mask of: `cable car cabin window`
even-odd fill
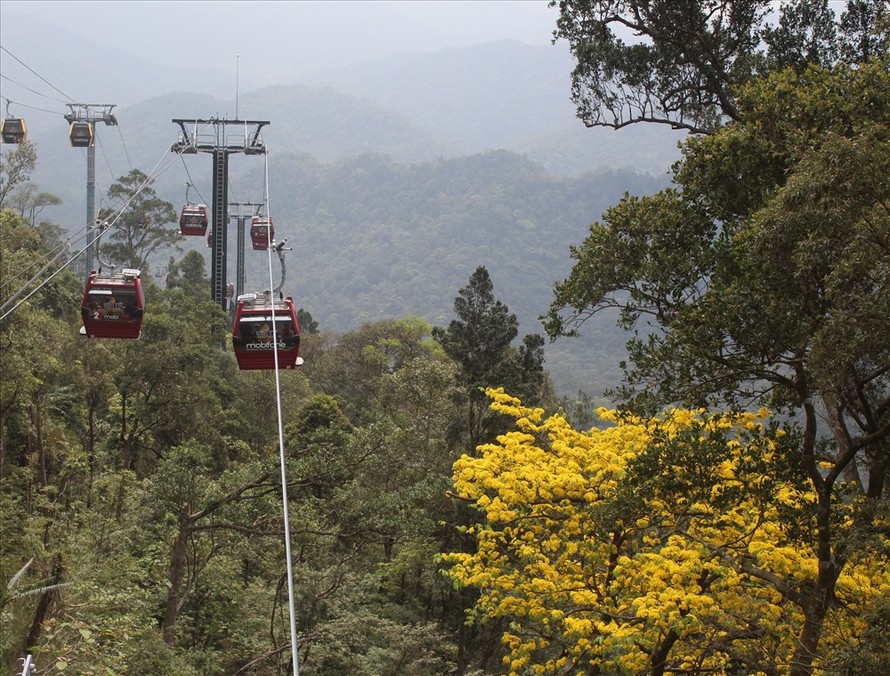
[[[118,322],[138,322],[142,316],[142,311],[139,307],[136,291],[131,288],[94,288],[87,294],[86,301],[82,309],[82,316],[85,321]]]
[[[201,236],[206,233],[208,225],[208,218],[206,210],[201,208],[191,209],[185,208],[180,216],[180,227],[182,235],[196,235]]]
[[[239,335],[232,340],[236,346],[248,352],[261,351],[273,351],[274,347],[272,340],[273,336],[272,329],[272,315],[263,316],[242,316],[239,323]],[[292,320],[288,316],[275,316],[275,329],[278,335],[278,350],[293,350],[299,345],[299,335],[295,332]]]

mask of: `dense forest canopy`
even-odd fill
[[[621,197],[623,178],[609,174],[568,181],[553,179],[537,165],[501,151],[407,167],[373,153],[333,164],[289,154],[277,167],[313,189],[284,195],[283,211],[314,225],[306,244],[328,256],[331,290],[302,278],[303,368],[278,374],[237,370],[225,310],[209,299],[206,263],[195,247],[177,251],[174,207],[156,194],[153,179],[135,168],[113,186],[125,207],[101,246],[102,254],[132,266],[159,255],[167,264],[163,280],[145,275],[146,310],[140,340],[87,339],[79,335],[83,279],[64,263],[65,232],[42,217],[55,198],[30,181],[39,155],[30,143],[3,150],[0,172],[0,620],[0,669],[11,673],[29,652],[39,673],[280,674],[292,669],[279,452],[287,480],[299,662],[305,675],[650,673],[875,674],[888,672],[890,512],[886,495],[890,458],[890,160],[887,13],[880,3],[853,0],[839,14],[822,1],[788,3],[769,25],[764,2],[563,2],[557,36],[572,41],[582,107],[596,124],[644,102],[647,114],[620,119],[675,123],[700,133],[684,141],[670,187],[648,184]],[[556,396],[545,353],[584,332],[602,336],[604,321],[626,331],[628,359],[614,366],[610,407]],[[434,259],[454,271],[448,293],[435,288],[435,314],[414,297]],[[344,300],[375,309],[357,325],[334,327],[322,310]],[[373,290],[399,288],[404,297],[386,315],[417,302],[419,310],[381,318]],[[430,247],[422,267],[400,269],[413,237]],[[601,213],[555,275],[579,217],[589,221]],[[651,40],[644,48],[622,43],[610,30],[618,22]],[[528,308],[538,304],[551,345],[528,325]],[[515,297],[547,295],[518,312]]]
[[[3,321],[2,424],[3,652],[4,671],[14,669],[15,660],[33,651],[41,673],[68,668],[80,673],[266,673],[287,669],[289,648],[279,476],[275,446],[275,391],[270,372],[238,372],[231,350],[219,349],[226,316],[209,298],[202,258],[188,253],[172,267],[168,289],[146,280],[146,316],[139,341],[88,340],[78,335],[81,282],[66,271]],[[371,323],[344,335],[307,331],[303,338],[306,371],[281,373],[301,654],[307,673],[449,673],[476,656],[482,644],[497,653],[496,635],[463,629],[463,610],[469,601],[436,573],[435,554],[461,538],[454,528],[461,518],[446,495],[455,449],[469,447],[458,403],[473,394],[423,319],[409,318]],[[3,281],[9,283],[59,244],[7,209],[0,218]],[[509,361],[522,371],[522,352],[506,344],[489,358]]]

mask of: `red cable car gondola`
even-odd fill
[[[192,204],[188,204],[182,208],[180,219],[180,230],[182,235],[191,236],[202,236],[206,234],[208,228],[209,218],[207,206],[202,204],[196,205]]]
[[[282,369],[290,369],[303,363],[299,355],[300,347],[300,330],[293,302],[290,297],[280,300],[272,300],[268,292],[260,296],[256,294],[243,294],[238,297],[232,336],[232,344],[240,370],[275,370],[273,334],[273,314],[274,316],[274,329],[277,336],[278,366]]]
[[[267,250],[271,242],[274,242],[274,226],[271,217],[254,216],[251,221],[250,234],[253,250]]]
[[[81,312],[83,323],[81,334],[91,337],[104,338],[138,339],[140,335],[144,308],[144,298],[139,269],[125,269],[118,273],[105,273],[93,271],[89,275],[83,297]]]

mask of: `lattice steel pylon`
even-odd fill
[[[170,150],[179,154],[210,153],[213,157],[213,187],[211,247],[212,251],[211,270],[211,297],[226,310],[229,301],[226,276],[227,268],[228,186],[228,157],[232,154],[261,155],[267,152],[260,135],[261,130],[269,121],[231,120],[217,118],[201,119],[177,119],[171,120],[181,128],[179,138]],[[229,127],[242,127],[241,133],[231,134],[226,133]]]

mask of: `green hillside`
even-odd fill
[[[570,270],[569,246],[582,238],[588,225],[627,190],[640,194],[654,191],[660,185],[655,179],[625,171],[603,171],[576,179],[554,177],[526,158],[504,151],[406,166],[372,154],[328,165],[297,154],[276,157],[271,183],[277,236],[295,249],[289,256],[287,289],[327,330],[348,331],[363,322],[416,314],[439,326],[451,320],[454,295],[478,265],[485,265],[491,273],[497,295],[517,314],[523,333],[543,333],[538,317],[545,313],[552,298],[552,285]],[[561,390],[571,393],[580,388],[596,395],[615,383],[624,337],[609,326],[591,326],[600,356],[592,362],[589,341],[564,341],[547,349],[548,363]],[[265,257],[250,251],[248,284],[263,284],[268,277]]]
[[[210,156],[176,156],[169,151],[180,131],[171,119],[195,116],[264,120],[265,157],[230,157],[229,202],[264,202],[267,192],[279,239],[287,237],[294,250],[289,256],[286,289],[329,330],[348,331],[369,320],[417,314],[438,325],[450,320],[452,298],[478,264],[488,266],[499,294],[519,318],[523,333],[541,333],[538,317],[548,309],[553,284],[570,270],[569,246],[582,240],[589,224],[625,192],[650,193],[667,183],[666,169],[676,155],[676,134],[663,129],[587,130],[577,122],[565,89],[567,59],[564,52],[506,42],[423,55],[402,55],[317,76],[310,84],[283,84],[242,93],[237,103],[187,89],[153,94],[154,79],[146,80],[146,98],[114,110],[120,126],[97,128],[97,207],[115,208],[105,197],[108,187],[134,167],[152,175],[158,196],[178,207],[186,200],[186,182],[193,184],[189,198],[212,203]],[[62,205],[48,209],[43,215],[73,233],[85,221],[85,153],[68,145],[64,124],[36,119],[29,129],[40,158],[33,182],[62,199]],[[584,390],[595,396],[616,382],[625,337],[606,322],[589,328],[584,340],[566,341],[547,347],[547,364],[561,392]],[[265,260],[248,255],[248,285],[267,286]],[[150,272],[160,280],[171,251],[158,254]],[[228,278],[235,279],[234,240],[230,241]],[[188,241],[182,246],[206,254],[204,242]]]

